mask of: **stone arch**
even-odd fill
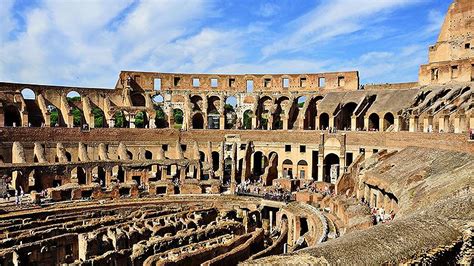
[[[177,108],[173,109],[173,128],[177,129],[181,129],[184,119],[184,113],[180,108]]]
[[[113,176],[115,177],[118,182],[123,183],[125,180],[125,172],[122,166],[118,165],[114,165],[116,166],[113,166],[112,171]]]
[[[9,127],[21,127],[22,125],[22,121],[20,113],[18,109],[15,105],[8,105],[4,106],[4,126]]]
[[[128,150],[126,151],[128,159],[129,160],[133,160],[133,156],[134,157],[132,152]]]
[[[135,119],[134,123],[136,128],[146,128],[148,125],[148,120],[146,112],[142,111],[140,111],[135,114]]]
[[[112,118],[114,121],[114,127],[117,128],[123,128],[128,127],[128,122],[123,112],[124,111],[116,111],[113,116]]]
[[[99,183],[102,188],[105,188],[106,186],[106,172],[104,168],[99,166],[97,166],[92,169],[92,174],[93,180],[94,180]]]
[[[304,121],[303,128],[305,130],[314,130],[319,125],[316,125],[317,109],[317,102],[323,98],[322,96],[318,96],[313,98],[312,98],[305,111]]]
[[[340,160],[339,156],[333,153],[330,153],[325,156],[324,160],[324,164],[323,181],[326,182],[331,183],[335,183],[339,175],[340,167]]]
[[[288,178],[293,179],[293,174],[294,176],[293,169],[293,163],[290,159],[286,159],[282,162],[283,176],[284,178]]]
[[[47,110],[50,116],[50,126],[53,127],[65,126],[66,124],[66,123],[61,112],[61,110],[51,103],[50,102],[47,106]]]
[[[352,129],[351,124],[352,126],[352,116],[354,112],[357,107],[357,103],[353,102],[348,102],[350,103],[345,103],[340,112],[335,119],[335,127],[340,130],[343,130]]]
[[[219,110],[220,108],[220,97],[216,95],[211,95],[213,96],[209,96],[208,99],[207,113],[210,114],[220,114]]]
[[[309,168],[308,167],[308,163],[304,160],[300,160],[297,164],[297,174],[299,179],[304,179],[308,177],[309,176],[308,173]]]
[[[87,184],[87,181],[86,172],[84,168],[78,166],[71,170],[70,175],[71,179],[77,179],[77,181],[79,185],[83,185]]]
[[[219,170],[220,167],[219,166],[220,157],[219,152],[215,151],[213,151],[211,155],[212,157],[212,169],[214,172]]]
[[[95,105],[92,109],[92,113],[94,117],[94,127],[96,128],[100,128],[107,127],[108,123],[106,123],[106,118],[103,110],[96,106]]]
[[[199,112],[198,112],[194,114],[192,118],[192,128],[195,129],[204,129],[204,120],[203,115]]]
[[[160,105],[155,105],[155,124],[156,128],[166,128],[170,125],[168,125],[166,113],[165,113]]]
[[[329,127],[329,115],[326,113],[322,113],[319,118],[319,128],[320,130],[324,130]]]
[[[147,150],[145,150],[144,157],[146,160],[152,160],[153,158],[153,153],[151,151]]]
[[[252,120],[253,114],[252,110],[248,109],[250,110],[246,110],[243,114],[242,129],[252,129]]]
[[[199,152],[199,159],[201,163],[204,162],[205,162],[206,157],[204,152],[200,151]]]
[[[226,98],[224,109],[225,114],[225,129],[231,129],[235,128],[236,123],[237,119],[237,112],[236,114],[237,106],[237,99],[235,96],[231,96]]]
[[[72,161],[72,157],[71,153],[66,151],[65,154],[66,157],[68,162],[71,162]]]
[[[384,116],[384,121],[383,130],[385,131],[390,127],[394,125],[394,116],[391,112],[387,112]]]
[[[260,151],[258,151],[254,153],[253,158],[253,172],[255,176],[259,176],[263,174],[265,169],[267,160],[265,155]]]
[[[71,107],[70,114],[72,115],[73,119],[73,125],[74,127],[78,127],[82,126],[85,122],[83,111],[82,102],[82,98],[81,94],[76,91],[72,90],[66,94],[66,96],[67,100],[70,107]]]
[[[36,93],[32,90],[29,88],[26,87],[21,90],[21,94],[24,100],[35,100],[36,98]]]
[[[41,109],[37,103],[36,98],[36,93],[32,90],[28,88],[21,89],[21,93],[25,103],[28,116],[28,126],[31,127],[41,127],[44,122],[45,124],[45,120]]]
[[[203,98],[199,95],[192,95],[190,99],[192,106],[192,111],[203,111]]]
[[[145,96],[141,93],[137,93],[139,92],[132,94],[131,97],[132,106],[146,106],[146,101]]]
[[[373,113],[369,116],[368,120],[369,120],[368,126],[368,130],[371,131],[378,131],[380,129],[379,126],[379,115],[377,113]]]

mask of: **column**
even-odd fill
[[[399,116],[395,116],[394,119],[394,127],[393,131],[395,132],[399,132],[400,130],[400,118]]]
[[[220,115],[219,122],[219,128],[220,130],[224,130],[225,128],[225,115]]]
[[[282,115],[281,118],[283,122],[283,130],[288,130],[288,118],[289,120],[288,116],[284,115]]]
[[[357,128],[357,116],[353,115],[352,117],[351,115],[351,130],[355,131]]]
[[[417,132],[418,128],[418,116],[414,115],[412,115],[411,117],[410,115],[409,122],[409,132]]]

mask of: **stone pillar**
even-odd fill
[[[414,115],[411,115],[409,119],[409,132],[417,132],[418,130],[418,116]]]
[[[368,116],[364,116],[363,118],[364,122],[364,126],[365,130],[367,130],[368,132],[369,128],[369,118]]]
[[[320,141],[318,155],[318,174],[317,181],[323,181],[324,177],[324,142],[325,138],[324,133],[320,133]]]
[[[399,132],[400,130],[400,120],[401,120],[399,116],[395,116],[394,119],[394,127],[393,131],[395,132]]]
[[[224,130],[225,128],[225,115],[222,115],[221,113],[219,120],[219,128],[220,130]]]
[[[273,226],[273,211],[270,210],[269,213],[269,219],[270,233],[272,232]]]
[[[288,123],[289,117],[285,115],[282,115],[281,118],[283,122],[283,130],[288,130]]]
[[[330,116],[329,119],[329,127],[330,127],[334,128],[335,126],[334,116]]]
[[[251,120],[252,124],[251,122],[252,125],[251,126],[252,128],[250,129],[256,129],[257,127],[257,118],[255,114],[253,115],[252,115]]]
[[[171,167],[169,166],[159,166],[161,173],[161,180],[166,180],[167,178],[167,167]]]
[[[379,131],[381,132],[385,131],[385,121],[383,117],[381,116],[379,116]]]
[[[135,114],[130,114],[129,117],[129,127],[131,128],[135,128]]]
[[[354,115],[352,116],[351,117],[351,130],[355,131],[357,128],[357,117],[358,116]]]
[[[370,202],[370,189],[368,185],[364,183],[364,193],[363,191],[364,195],[363,193],[364,196],[363,196],[366,202]]]
[[[455,115],[454,122],[454,133],[464,133],[466,130],[466,118],[465,114],[461,114],[459,113]]]
[[[429,115],[423,118],[423,132],[427,133],[428,132],[430,131],[430,127],[431,125],[431,130],[433,130],[433,116]]]
[[[180,166],[177,165],[177,169],[178,169],[180,174],[179,178],[181,182],[184,182],[186,178],[186,167]]]

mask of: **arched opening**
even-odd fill
[[[352,116],[357,106],[357,104],[353,102],[352,102],[344,104],[344,105],[335,119],[336,128],[340,130],[356,130],[351,128],[352,122],[351,124],[352,118]]]
[[[21,120],[22,121],[20,113],[17,107],[13,105],[8,105],[4,107],[4,126],[9,127],[18,127],[22,126]]]
[[[303,126],[304,130],[315,130],[318,125],[315,124],[316,120],[317,112],[317,102],[323,98],[320,96],[314,98],[310,100],[310,102],[307,107],[305,114],[304,120],[304,124]]]
[[[263,174],[265,169],[266,163],[266,158],[261,151],[257,151],[256,153],[255,151],[253,158],[254,158],[253,165],[253,172],[255,176],[259,176]]]
[[[129,160],[133,160],[133,156],[132,152],[131,152],[128,150],[126,151],[127,155],[127,159]]]
[[[218,152],[214,151],[213,153],[212,151],[212,168],[214,172],[219,170],[219,165],[220,157]]]
[[[70,91],[66,96],[69,106],[71,106],[71,110],[70,112],[73,118],[73,126],[76,127],[80,127],[85,123],[84,118],[83,109],[82,105],[81,96],[78,92],[74,91]]]
[[[92,111],[94,118],[94,127],[96,128],[100,128],[107,127],[107,125],[104,113],[100,108],[96,107],[95,106],[92,110]]]
[[[72,157],[71,153],[67,152],[65,152],[66,157],[68,162],[71,162],[72,161]]]
[[[230,179],[232,168],[232,160],[229,155],[229,157],[225,158],[224,163],[224,176],[223,180],[224,184],[228,184],[230,183]]]
[[[104,168],[97,166],[92,169],[93,180],[96,182],[98,182],[102,188],[105,188],[106,186],[106,173],[104,169]]]
[[[136,128],[144,128],[148,126],[148,121],[146,113],[142,111],[140,111],[135,114],[135,121],[134,123]]]
[[[28,88],[25,88],[21,90],[21,92],[23,99],[28,100],[35,100],[36,98],[36,93],[32,90]]]
[[[378,131],[379,129],[379,117],[376,113],[372,113],[369,117],[369,131]]]
[[[204,119],[202,114],[200,113],[195,113],[192,119],[192,128],[195,129],[204,129]]]
[[[203,111],[203,101],[202,97],[198,95],[195,95],[191,97],[192,111],[194,112],[199,111]]]
[[[47,107],[50,117],[50,126],[52,127],[56,127],[63,126],[66,124],[59,109],[55,106],[51,104],[50,103]]]
[[[86,174],[85,170],[81,167],[75,167],[71,172],[71,179],[77,179],[78,184],[81,185],[85,185],[87,182]]]
[[[392,113],[386,113],[384,116],[384,126],[383,130],[386,131],[391,127],[394,125],[394,117]]]
[[[166,128],[168,127],[168,123],[166,119],[166,115],[161,106],[157,105],[155,105],[155,124],[156,128]]]
[[[324,130],[328,128],[329,126],[329,115],[326,113],[322,113],[319,118],[319,128],[320,130]]]
[[[205,153],[201,151],[199,151],[199,159],[201,163],[204,162],[205,162]]]
[[[331,153],[327,155],[326,156],[324,160],[324,166],[323,181],[326,182],[331,183],[335,183],[339,175],[340,167],[340,157],[335,154]]]
[[[132,105],[135,106],[146,106],[146,103],[145,96],[140,93],[134,93],[136,94],[132,94],[131,97]]]
[[[224,108],[225,114],[225,128],[228,129],[235,129],[235,127],[237,120],[236,107],[237,109],[237,98],[233,96],[229,96],[226,100]]]
[[[124,180],[125,174],[125,173],[122,167],[120,166],[114,166],[112,169],[112,173],[113,175],[119,183],[123,183],[125,179]]]
[[[283,177],[286,178],[293,179],[293,162],[291,160],[287,159],[285,159],[282,164],[283,173]]]
[[[24,192],[28,192],[29,181],[23,173],[24,172],[18,171],[12,171],[12,185],[16,191],[17,190],[20,191],[20,187]]]
[[[26,108],[28,115],[28,126],[31,127],[41,127],[44,122],[45,122],[42,111],[36,101],[36,95],[34,91],[28,88],[24,88],[21,92],[23,98],[26,106]]]
[[[207,111],[208,119],[208,128],[211,129],[220,129],[220,114],[219,109],[220,111],[220,98],[216,96],[212,96],[208,98],[208,113]]]
[[[304,160],[300,160],[297,164],[297,170],[298,178],[300,179],[304,179],[308,177],[308,163]]]
[[[177,129],[181,129],[182,127],[183,122],[184,118],[184,114],[182,110],[180,109],[173,109],[173,117],[174,121],[173,128]]]
[[[146,160],[151,160],[153,159],[153,155],[151,151],[147,150],[146,150],[144,155]]]
[[[125,117],[124,113],[121,111],[116,111],[113,117],[114,121],[114,127],[117,128],[123,128],[128,127],[128,122]]]
[[[252,118],[253,114],[252,110],[246,110],[243,115],[243,125],[242,123],[243,129],[252,129]]]
[[[264,129],[264,130],[268,129],[268,122],[270,118],[271,114],[269,110],[273,107],[274,102],[272,98],[268,96],[263,96],[259,101],[259,105],[257,111],[257,128],[260,129]]]

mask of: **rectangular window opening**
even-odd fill
[[[168,151],[168,144],[163,144],[162,147],[163,151],[166,151],[164,152]]]
[[[291,152],[291,145],[285,145],[285,152]]]
[[[174,85],[175,87],[180,86],[181,78],[179,77],[174,77]]]
[[[193,87],[199,87],[200,86],[200,82],[199,78],[194,78],[193,77],[192,82]]]
[[[338,79],[338,87],[342,87],[345,86],[345,77],[341,76],[339,76]]]
[[[267,78],[265,79],[264,80],[264,86],[265,88],[269,88],[271,85],[271,79]]]
[[[254,89],[254,85],[253,80],[247,80],[246,85],[246,92],[248,93],[252,93]]]
[[[155,78],[154,81],[154,90],[157,91],[161,90],[161,78]]]
[[[306,151],[306,146],[304,145],[300,145],[300,153],[305,153]]]
[[[289,79],[287,78],[283,78],[282,84],[283,88],[289,88]]]
[[[439,74],[439,69],[437,68],[433,68],[435,69],[431,69],[431,80],[433,81],[438,80]]]
[[[451,78],[454,79],[458,77],[459,72],[459,68],[456,64],[455,66],[451,66]]]
[[[471,44],[470,43],[466,43],[465,45],[465,49],[470,49],[471,48]]]
[[[234,87],[235,85],[235,78],[229,78],[229,87]]]
[[[214,88],[218,87],[218,79],[216,78],[212,78],[211,81],[211,87]]]
[[[306,87],[306,83],[307,79],[305,78],[300,78],[300,87]]]
[[[181,149],[184,153],[186,151],[187,147],[187,145],[186,144],[182,144],[181,147]]]
[[[322,88],[325,87],[326,79],[324,77],[320,77],[318,80],[318,87]]]

